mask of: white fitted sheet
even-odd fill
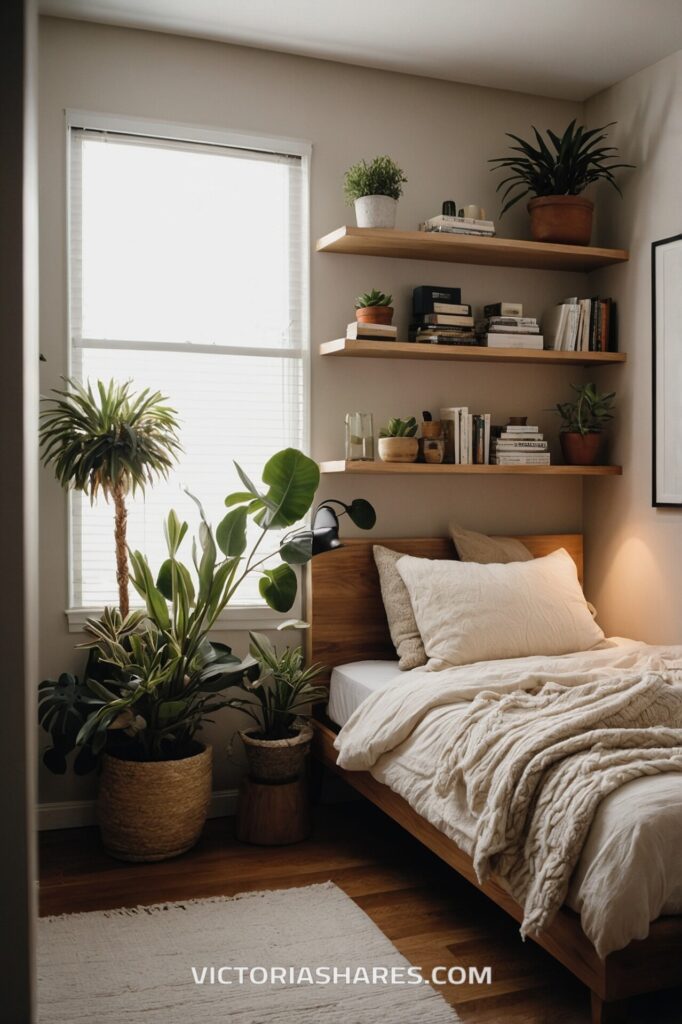
[[[409,677],[411,672],[401,672],[397,660],[393,661],[366,660],[335,667],[332,671],[330,682],[327,715],[336,724],[343,727],[356,709],[370,694],[387,686],[397,677],[401,679]]]

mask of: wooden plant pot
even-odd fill
[[[603,433],[590,433],[583,435],[578,432],[561,432],[560,437],[560,442],[565,461],[568,465],[585,466],[599,464],[603,449],[604,437]]]
[[[418,438],[414,437],[386,437],[378,439],[378,449],[379,455],[382,461],[391,463],[410,463],[415,462],[418,456],[419,448]]]
[[[195,845],[200,836],[207,816],[212,786],[212,747],[204,746],[195,755],[179,760],[152,762],[126,761],[108,754],[104,754],[97,801],[97,818],[103,844],[108,852],[116,858],[128,861],[159,861],[180,855]]]
[[[394,311],[393,307],[385,306],[369,306],[356,309],[356,320],[361,323],[387,325],[391,324]]]
[[[296,780],[302,775],[306,758],[313,735],[312,729],[307,725],[302,725],[294,737],[280,740],[267,740],[259,738],[257,728],[241,731],[239,734],[244,744],[247,759],[249,779],[256,782],[278,784]]]
[[[532,240],[539,242],[548,242],[588,246],[591,238],[594,204],[583,196],[560,195],[536,197],[526,205],[530,215],[530,221]]]

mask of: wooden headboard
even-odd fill
[[[330,669],[337,665],[366,659],[391,660],[396,657],[388,630],[372,548],[376,543],[412,556],[436,559],[456,558],[454,546],[450,538],[414,538],[381,540],[373,538],[369,540],[347,540],[342,547],[315,557],[308,565],[306,592],[306,618],[311,627],[307,633],[307,656],[309,661],[320,662]],[[580,534],[559,535],[527,535],[516,538],[524,543],[536,558],[563,547],[575,561],[581,583],[583,576],[583,540]]]

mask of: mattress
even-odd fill
[[[410,672],[401,672],[397,661],[386,661],[367,660],[334,667],[331,675],[327,715],[336,725],[343,726],[368,695],[385,687],[398,676],[402,679],[409,676]]]

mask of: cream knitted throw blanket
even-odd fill
[[[682,693],[664,674],[632,674],[617,679],[569,687],[550,682],[534,693],[518,691],[506,695],[484,690],[473,700],[451,738],[448,756],[438,772],[437,787],[442,796],[455,786],[463,787],[468,805],[477,818],[473,859],[479,881],[484,882],[491,872],[502,878],[524,911],[521,935],[538,933],[549,924],[566,897],[570,880],[600,801],[613,790],[640,776],[682,771]]]

